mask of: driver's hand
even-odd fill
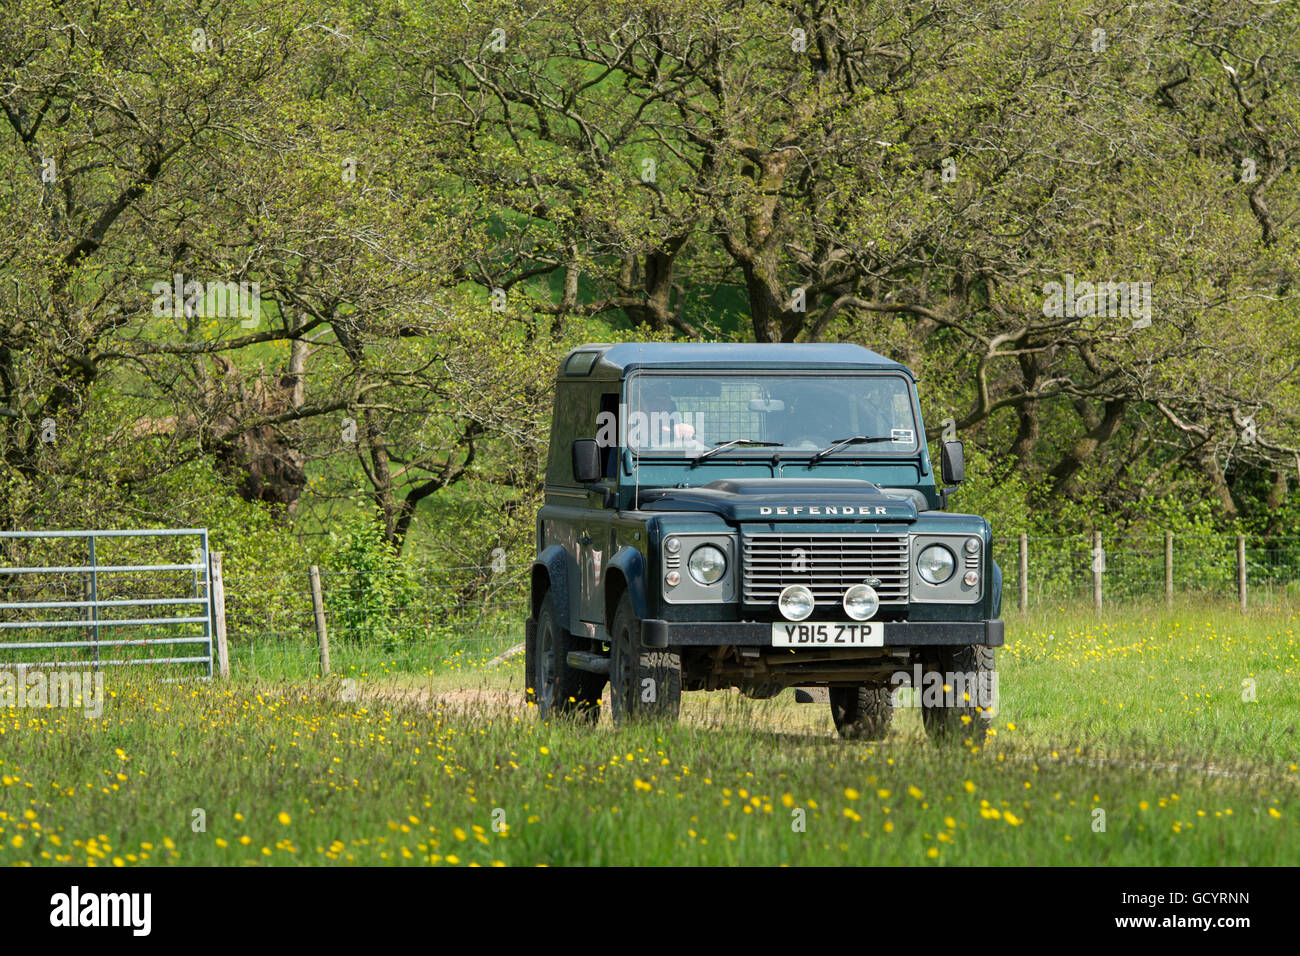
[[[671,447],[689,441],[694,441],[696,432],[693,425],[686,423],[676,423],[670,427],[665,426],[660,429],[661,440],[659,444]]]

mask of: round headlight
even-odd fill
[[[927,582],[934,585],[942,584],[952,576],[955,568],[955,558],[951,551],[945,546],[936,544],[924,548],[918,557],[916,565],[919,574]]]
[[[846,592],[843,599],[843,606],[847,614],[855,620],[864,621],[874,616],[879,607],[879,596],[872,586],[864,584],[851,586]]]
[[[722,550],[712,545],[706,544],[698,547],[692,552],[688,561],[688,569],[693,579],[701,585],[712,585],[722,579],[726,572],[727,564],[726,556]]]
[[[782,615],[789,620],[800,621],[808,617],[813,612],[815,605],[815,600],[811,590],[801,585],[791,585],[783,589],[778,598],[777,604]]]

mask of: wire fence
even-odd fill
[[[1232,534],[1210,535],[1166,535],[1104,539],[1096,535],[1048,536],[1023,535],[994,540],[994,555],[1003,573],[1003,607],[1030,609],[1049,604],[1084,602],[1102,605],[1163,598],[1169,602],[1192,597],[1249,605],[1281,599],[1300,598],[1300,537],[1261,538]]]

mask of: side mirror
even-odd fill
[[[963,442],[956,440],[943,442],[941,462],[941,475],[943,482],[947,485],[956,485],[964,480],[964,447]]]
[[[572,442],[572,462],[574,478],[580,483],[586,484],[599,480],[602,476],[600,448],[596,439],[577,439]]]

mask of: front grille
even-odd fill
[[[907,534],[821,534],[754,533],[742,536],[743,564],[743,594],[745,603],[753,605],[773,604],[784,587],[800,583],[811,590],[818,605],[839,605],[847,587],[875,578],[881,582],[874,586],[883,605],[907,605],[909,590],[909,538]]]

